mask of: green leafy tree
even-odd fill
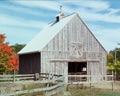
[[[107,62],[109,63],[113,63],[114,61],[114,57],[112,53],[108,53],[107,58]]]
[[[117,78],[120,78],[120,48],[115,48],[115,49],[110,51],[107,56],[107,69],[110,73],[111,72],[113,71],[115,76],[116,73]],[[116,62],[115,59],[115,51],[116,53]]]
[[[17,42],[17,44],[10,46],[14,48],[14,52],[17,53],[24,47],[25,47],[25,44],[18,44]]]

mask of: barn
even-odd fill
[[[89,74],[96,75],[106,75],[106,58],[107,52],[104,48],[96,38],[77,13],[73,13],[67,16],[65,16],[62,12],[56,16],[56,20],[53,22],[48,24],[42,31],[38,33],[38,35],[34,38],[18,53],[19,55],[19,73],[22,74],[47,73],[51,73],[60,75],[64,75],[65,77],[66,82],[67,82],[69,73],[70,74],[76,74],[83,75],[81,74],[91,75]]]

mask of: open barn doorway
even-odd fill
[[[68,62],[68,74],[71,75],[86,75],[87,73],[87,62]]]
[[[87,81],[87,77],[78,77],[75,75],[79,75],[77,76],[82,75],[87,75],[87,62],[68,62],[68,82],[80,82],[85,81],[83,82]]]

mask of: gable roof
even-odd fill
[[[73,13],[73,14],[67,16],[63,18],[58,22],[54,22],[47,25],[42,31],[38,33],[38,35],[29,42],[22,50],[17,53],[20,54],[25,54],[38,52],[42,51],[42,50],[50,41],[51,40],[58,34],[56,33],[59,33],[64,27],[67,23],[70,23],[68,22],[74,18],[74,16],[77,16],[82,22],[86,27],[92,35],[97,41],[100,45],[105,51],[107,54],[107,52],[103,46],[101,44],[96,38],[94,35],[87,26],[82,20],[78,14],[77,13]]]
[[[52,37],[53,39],[57,33],[61,30],[62,30],[65,25],[76,15],[78,14],[76,13],[74,13],[61,19],[59,22],[55,23],[49,24],[39,33],[38,34],[38,35],[29,42],[18,54],[23,54],[30,53],[39,52],[48,44],[51,39],[52,41]]]

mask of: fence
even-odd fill
[[[22,81],[25,80],[23,81],[33,80],[38,79],[36,78],[43,79],[49,79],[54,77],[58,77],[62,75],[51,74],[47,73],[39,73],[41,74],[37,73],[35,74],[27,74],[15,75],[17,74],[10,75],[6,74],[8,75],[3,74],[5,75],[0,75],[0,82],[11,82],[15,83],[16,82]],[[38,75],[39,75],[39,76],[38,77]]]
[[[64,88],[64,77],[62,76],[54,75],[50,74],[46,73],[48,74],[44,73],[46,74],[42,74],[41,73],[40,78],[44,78],[41,80],[40,79],[35,82],[33,81],[35,84],[44,84],[45,86],[41,88],[35,88],[23,90],[13,90],[9,92],[4,92],[0,93],[0,96],[6,96],[15,95],[24,94],[36,92],[45,92],[45,95],[43,96],[50,96],[54,94],[63,90]],[[33,79],[35,75],[33,74],[27,74],[25,75],[14,75],[16,76],[10,75],[0,75],[0,80],[3,82],[2,80],[6,80],[5,81],[8,79],[10,81],[15,81],[14,84],[15,82],[18,83],[22,80],[27,80],[27,81],[29,84],[28,80],[35,80]]]
[[[28,89],[22,90],[13,90],[9,92],[2,92],[1,91],[0,96],[6,96],[15,95],[24,94],[36,92],[43,92],[44,90],[45,94],[44,96],[50,96],[54,94],[63,90],[64,88],[65,83],[64,82],[64,77],[59,75],[60,76],[53,74],[45,73],[41,73],[38,77],[38,74],[34,75],[36,74],[32,74],[16,75],[0,75],[0,84],[3,83],[9,82],[14,84],[19,83],[19,84],[23,83],[23,80],[27,82],[28,83],[35,82],[33,83],[40,84],[45,84],[45,86],[41,88],[34,88],[27,90]],[[91,84],[94,83],[102,81],[113,82],[113,75],[103,75],[105,76],[99,75],[68,75],[68,84],[80,84],[89,83],[91,88]],[[112,82],[112,87],[111,87],[113,90],[113,84]],[[33,80],[37,80],[36,82]]]
[[[114,79],[114,76],[112,75],[68,75],[68,85],[75,84],[79,85],[80,84],[88,86],[91,88],[93,87],[93,86],[97,88],[101,88],[100,86],[102,85],[102,89],[104,85],[104,88],[109,89],[105,87],[109,86],[107,87],[110,87],[108,88],[112,90],[116,89],[114,87],[114,81],[113,83]]]
[[[0,75],[0,82],[15,82],[23,80],[33,80],[34,78],[34,74],[26,74],[22,75]]]
[[[113,82],[113,77],[114,79],[113,75],[68,75],[68,83],[76,84],[74,83],[78,84],[79,83],[94,83],[103,81],[112,82]]]

